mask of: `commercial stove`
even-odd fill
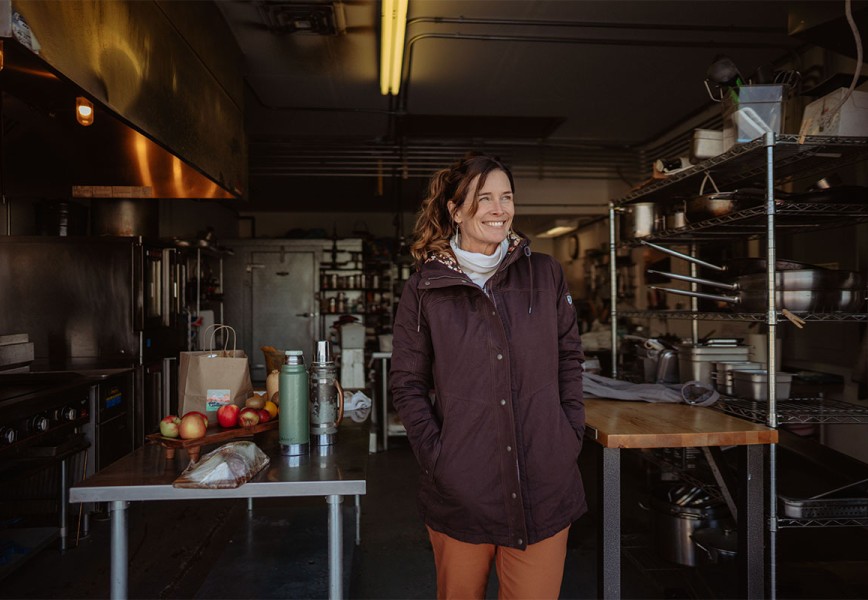
[[[132,450],[132,392],[134,384],[134,368],[70,371],[38,371],[0,374],[0,541],[14,539],[13,547],[26,547],[32,555],[59,537],[62,550],[68,548],[68,491],[70,486]],[[22,532],[39,532],[39,538],[21,542]],[[0,555],[0,579],[7,569],[5,557]],[[13,553],[12,559],[22,558],[24,553]],[[11,544],[0,544],[0,549],[9,548]],[[84,519],[84,533],[88,529]]]

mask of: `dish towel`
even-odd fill
[[[708,384],[697,381],[671,385],[648,383],[633,383],[586,372],[583,376],[584,393],[586,397],[634,401],[640,401],[666,403],[684,403],[700,406],[710,406],[719,400],[719,393]]]

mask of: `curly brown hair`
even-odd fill
[[[507,175],[513,193],[515,188],[512,172],[500,158],[476,152],[471,152],[448,167],[435,172],[429,183],[427,195],[423,202],[416,222],[410,251],[418,266],[432,253],[451,252],[449,241],[455,233],[457,226],[454,220],[454,215],[463,205],[476,178],[479,178],[473,197],[469,199],[470,203],[470,215],[475,214],[478,207],[478,192],[484,185],[488,173],[497,170],[503,171]],[[448,205],[450,201],[455,203],[451,213]]]

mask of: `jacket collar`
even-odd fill
[[[431,253],[420,268],[421,279],[418,286],[421,290],[425,288],[444,287],[450,285],[467,283],[471,285],[475,285],[463,271],[452,252],[446,251],[435,253]],[[498,272],[515,262],[521,255],[529,253],[529,240],[519,233],[511,231],[508,235],[509,245],[507,249],[507,254],[498,268]]]

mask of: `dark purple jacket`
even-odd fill
[[[393,400],[422,470],[419,505],[424,522],[433,529],[468,543],[489,543],[523,549],[562,530],[586,511],[585,495],[577,463],[584,431],[581,367],[583,357],[575,313],[561,266],[550,256],[530,253],[528,240],[513,235],[507,257],[486,285],[489,297],[462,272],[452,255],[432,257],[406,282],[395,320],[390,384]]]

